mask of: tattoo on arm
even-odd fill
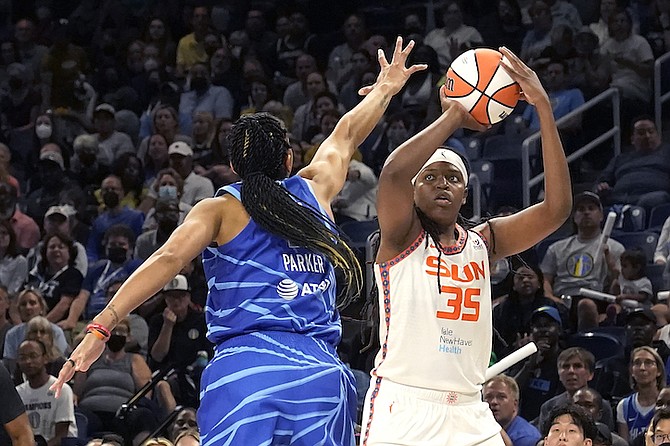
[[[380,104],[382,108],[386,108],[389,104],[390,100],[389,96],[386,94],[385,94],[382,99],[380,103]]]
[[[111,303],[107,308],[112,314],[113,320],[112,324],[114,327],[118,324],[119,320],[119,316],[114,307]]]

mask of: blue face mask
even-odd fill
[[[163,185],[165,186],[160,186],[158,192],[158,197],[161,198],[178,198],[177,193],[178,193],[177,188],[176,186],[168,185]]]

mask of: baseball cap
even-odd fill
[[[61,206],[57,205],[55,206],[51,206],[47,211],[43,217],[48,218],[55,215],[60,215],[64,217],[64,218],[68,218],[69,217],[69,213],[67,211],[64,206]]]
[[[657,324],[657,320],[656,316],[651,309],[647,308],[635,308],[627,314],[625,320],[627,325],[633,318],[638,317],[643,318],[656,324]]]
[[[40,161],[44,160],[51,161],[59,165],[59,166],[62,170],[66,169],[64,167],[64,161],[62,156],[60,153],[52,151],[47,151],[40,154],[39,159]]]
[[[112,115],[113,116],[115,116],[116,111],[114,107],[111,105],[107,103],[103,103],[97,106],[96,106],[94,110],[94,114],[100,112],[106,112]]]
[[[578,194],[574,196],[574,205],[575,209],[580,203],[586,202],[590,202],[596,204],[602,210],[602,205],[601,201],[599,197],[596,193],[589,191],[585,191]]]
[[[164,286],[163,291],[189,291],[188,281],[184,275],[178,274],[169,282]]]
[[[547,305],[540,307],[533,311],[531,315],[531,320],[534,320],[537,316],[541,315],[548,316],[559,324],[559,326],[562,326],[562,322],[559,311],[554,307]]]
[[[184,156],[192,156],[193,152],[192,148],[186,143],[182,141],[176,141],[171,144],[168,149],[168,155],[176,154]]]

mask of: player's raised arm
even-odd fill
[[[423,63],[406,68],[406,62],[409,54],[414,46],[414,42],[410,41],[404,49],[402,37],[397,37],[394,52],[390,63],[380,48],[378,58],[381,70],[374,85],[362,88],[359,93],[367,96],[359,104],[341,118],[331,135],[323,142],[317,151],[311,163],[298,173],[303,177],[313,181],[315,192],[322,204],[328,205],[341,189],[346,178],[349,162],[358,145],[363,142],[386,111],[391,99],[403,87],[410,76],[415,72],[428,68]]]
[[[567,163],[556,125],[550,101],[535,72],[520,60],[516,55],[503,46],[500,50],[506,57],[507,61],[503,60],[503,65],[512,78],[521,86],[522,93],[521,98],[536,107],[539,116],[542,147],[543,164],[545,168],[545,196],[543,201],[512,215],[493,219],[490,223],[495,233],[495,259],[505,257],[528,249],[558,229],[570,215],[572,204],[571,182]],[[490,235],[488,225],[483,225],[477,228],[486,235]]]

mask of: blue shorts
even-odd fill
[[[355,379],[331,346],[322,341],[295,333],[263,332],[235,337],[217,346],[215,355],[204,371],[201,379],[200,406],[198,413],[198,423],[201,434],[201,444],[205,446],[240,445],[351,446],[355,445],[354,424],[356,413]]]

